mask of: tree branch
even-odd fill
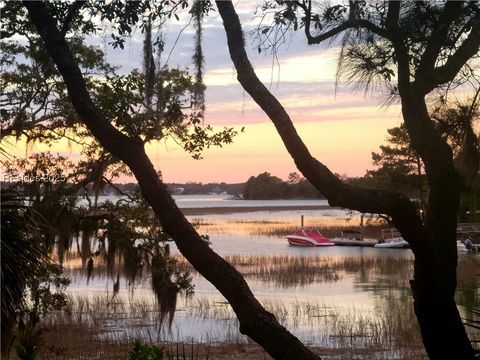
[[[350,28],[364,28],[369,30],[378,35],[387,39],[391,39],[390,34],[384,29],[367,20],[363,19],[355,18],[354,13],[350,13],[348,20],[333,28],[323,33],[316,35],[312,35],[310,30],[311,20],[311,1],[308,1],[308,5],[304,2],[302,3],[298,1],[295,3],[304,11],[305,17],[305,23],[304,30],[309,45],[318,44],[333,37]]]
[[[127,164],[137,179],[143,196],[152,207],[163,228],[174,240],[179,250],[198,272],[216,287],[231,305],[239,320],[241,333],[246,334],[263,347],[274,359],[320,359],[283,327],[272,314],[265,310],[254,296],[245,280],[237,270],[211,249],[186,219],[173,200],[165,184],[161,181],[142,144],[126,136],[112,126],[103,113],[92,101],[78,65],[65,40],[56,27],[55,21],[46,9],[44,2],[38,1],[23,1],[30,18],[43,40],[48,51],[64,80],[72,103],[79,116],[90,131],[107,151]]]
[[[65,18],[60,31],[62,37],[66,37],[65,36],[69,29],[74,19],[78,14],[80,10],[87,1],[88,0],[76,0],[70,7]]]
[[[421,57],[416,73],[416,77],[423,73],[432,71],[434,67],[441,50],[442,46],[447,38],[450,27],[454,20],[458,17],[463,6],[463,2],[459,1],[447,1],[446,5],[445,5],[437,25],[432,34]]]
[[[299,7],[303,9],[305,16],[305,22],[304,29],[307,40],[309,45],[318,44],[324,41],[337,35],[348,28],[348,24],[344,23],[322,34],[314,36],[312,35],[310,30],[311,20],[311,1],[308,1],[308,5],[304,2],[302,3],[298,1],[296,3]]]
[[[476,17],[470,32],[467,38],[450,57],[449,56],[445,64],[430,70],[427,69],[423,72],[417,72],[414,83],[415,87],[424,94],[427,94],[439,85],[447,83],[454,80],[460,70],[467,61],[478,53],[480,48],[480,12]]]

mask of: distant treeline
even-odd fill
[[[185,195],[227,194],[242,198],[245,183],[225,184],[227,183],[210,183],[204,184],[195,182],[183,183],[175,183],[167,184],[168,188],[172,194]],[[104,183],[99,186],[87,186],[79,191],[78,195],[83,195],[87,194],[93,197],[95,194],[102,195],[119,195],[119,193],[123,193],[132,194],[139,190],[138,183],[112,184]],[[10,182],[1,182],[0,186],[3,189],[8,189],[17,185],[16,183]],[[43,187],[40,188],[40,193],[43,194]]]
[[[296,173],[290,173],[287,182],[267,172],[263,173],[249,178],[245,185],[243,194],[244,198],[249,200],[286,199],[300,199],[323,198],[325,197],[307,180],[301,177]]]
[[[194,195],[217,194],[222,194],[237,195],[241,198],[245,184],[243,183],[234,184],[218,183],[210,183],[204,184],[197,182],[190,182],[188,183],[173,183],[167,184],[169,190],[172,194],[181,195]],[[127,183],[125,184],[114,184],[113,186],[106,184],[102,190],[100,195],[117,195],[119,190],[126,193],[131,193],[138,190],[138,184],[134,183]],[[88,191],[93,193],[93,188]]]
[[[197,182],[181,183],[173,183],[167,184],[168,188],[172,194],[179,195],[196,195],[219,194],[227,194],[233,197],[252,200],[275,199],[288,199],[323,198],[322,194],[317,190],[305,179],[295,173],[291,173],[287,181],[281,179],[266,172],[250,177],[246,183],[240,183],[228,184],[224,182],[218,183],[209,183],[205,184]],[[88,186],[81,190],[78,195],[117,195],[121,193],[131,194],[139,190],[137,183],[114,184],[104,183],[99,187]],[[13,184],[6,182],[2,182],[2,188],[8,188]]]
[[[245,183],[240,183],[228,184],[224,182],[218,183],[209,183],[205,184],[197,182],[190,182],[185,184],[177,183],[172,183],[167,185],[171,193],[176,194],[188,195],[209,194],[224,194],[235,195],[241,197],[244,189]]]
[[[230,195],[235,198],[252,200],[277,199],[296,199],[323,198],[322,194],[311,185],[307,180],[295,173],[290,173],[287,182],[267,172],[250,177],[246,183],[240,183],[228,184],[224,182],[218,183],[209,183],[205,184],[197,182],[181,183],[173,183],[167,184],[168,188],[172,194],[179,195],[191,195],[226,194]],[[104,183],[97,187],[87,186],[79,191],[78,195],[81,196],[87,194],[91,196],[98,195],[118,195],[121,193],[131,194],[139,190],[138,183],[113,184]],[[14,184],[2,181],[2,188],[6,189]],[[39,193],[43,193],[42,188]]]

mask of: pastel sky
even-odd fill
[[[353,176],[363,175],[371,165],[371,152],[376,150],[385,141],[386,130],[401,123],[400,106],[381,107],[383,94],[379,92],[366,94],[362,92],[356,93],[346,84],[341,84],[335,92],[335,78],[338,49],[334,46],[307,46],[302,33],[288,35],[285,43],[279,50],[277,63],[272,54],[257,54],[257,41],[249,32],[258,24],[258,18],[253,16],[253,11],[259,2],[243,1],[236,4],[241,17],[250,59],[262,81],[269,86],[289,113],[298,131],[314,156],[338,173]],[[245,126],[245,132],[235,137],[234,144],[205,151],[203,160],[193,160],[172,140],[148,146],[148,152],[157,169],[161,170],[166,182],[245,182],[249,176],[266,171],[285,179],[296,168],[270,121],[238,83],[228,52],[223,26],[217,12],[206,18],[203,46],[205,55],[206,110],[205,120],[216,127],[231,126],[239,128]],[[166,32],[166,44],[165,59],[170,52],[169,66],[191,67],[193,29],[188,28],[180,36],[172,51],[172,45],[180,30],[188,19],[184,15],[177,24],[170,24]],[[120,66],[124,72],[141,67],[142,35],[138,34],[126,43],[125,51],[116,50],[106,47],[109,61]],[[58,149],[75,158],[75,150]],[[101,39],[91,39],[103,46],[105,41]],[[39,151],[39,147],[34,146],[31,151]]]

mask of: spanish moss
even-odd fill
[[[143,62],[143,67],[145,78],[145,95],[146,105],[149,110],[152,104],[152,100],[154,92],[155,74],[155,64],[153,55],[152,34],[152,26],[151,19],[149,19],[145,27],[145,36],[143,52],[144,59]]]
[[[200,110],[200,116],[202,116],[205,109],[205,86],[203,82],[204,62],[204,56],[202,46],[202,38],[203,34],[202,23],[204,14],[207,10],[208,2],[200,1],[195,1],[191,10],[194,22],[195,33],[194,40],[195,41],[194,48],[193,60],[196,71],[195,76],[195,82],[193,88],[193,99],[192,103],[194,108]]]

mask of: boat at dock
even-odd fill
[[[377,248],[408,248],[409,246],[408,242],[404,240],[399,231],[393,227],[389,229],[383,229],[381,238],[379,242],[373,247]]]
[[[480,224],[478,223],[461,223],[457,224],[457,239],[460,240],[464,240],[468,237],[475,237],[480,235]]]
[[[463,242],[459,240],[457,240],[457,253],[468,253],[468,250]]]
[[[353,246],[372,247],[377,244],[377,240],[370,240],[364,239],[362,232],[355,230],[342,230],[340,238],[335,238],[330,240],[336,245],[341,246]]]
[[[295,232],[291,235],[287,235],[287,240],[290,245],[299,246],[331,246],[335,245],[331,240],[321,234],[318,228],[311,226],[303,227]]]

